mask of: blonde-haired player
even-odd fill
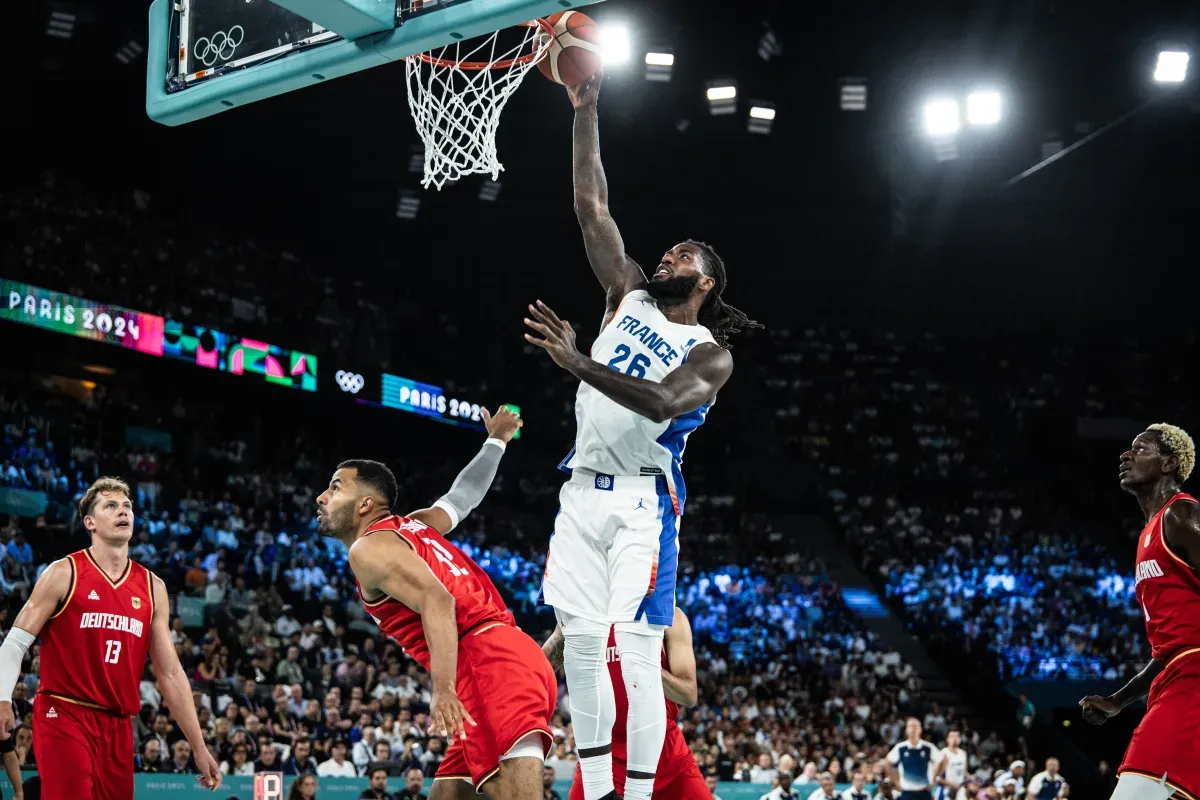
[[[139,688],[148,654],[163,698],[192,749],[202,785],[215,791],[223,778],[200,727],[189,681],[176,652],[169,630],[169,594],[163,581],[128,556],[134,526],[134,515],[129,486],[116,478],[101,478],[92,484],[79,502],[78,510],[91,545],[50,564],[39,579],[0,648],[0,739],[8,739],[14,720],[11,698],[26,650],[40,637],[41,680],[33,705],[33,733],[41,784],[41,797],[47,800],[132,800],[134,763],[131,718],[142,708]]]
[[[1148,665],[1124,687],[1109,697],[1089,696],[1080,700],[1084,720],[1099,725],[1137,699],[1147,696],[1147,710],[1127,749],[1112,800],[1165,800],[1173,794],[1185,798],[1200,798],[1200,504],[1179,489],[1195,467],[1195,448],[1192,438],[1179,427],[1162,423],[1149,426],[1120,458],[1120,486],[1136,498],[1147,522],[1138,537],[1134,591],[1143,611],[1152,658]]]

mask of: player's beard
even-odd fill
[[[352,504],[347,503],[340,508],[333,511],[326,511],[322,516],[318,526],[318,532],[328,537],[342,539],[353,529],[353,513]]]
[[[647,283],[646,291],[659,303],[669,305],[685,302],[693,293],[702,275],[698,274],[676,275],[660,280],[652,280]]]

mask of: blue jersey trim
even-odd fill
[[[568,453],[559,463],[557,467],[559,470],[569,474],[573,474],[573,469],[568,466],[569,463],[576,453],[576,449],[573,445],[571,449]]]
[[[654,592],[646,597],[638,608],[635,620],[641,619],[643,613],[650,624],[670,626],[674,617],[676,584],[678,573],[678,522],[669,488],[664,477],[656,480],[658,500],[658,516],[660,524],[658,564]]]

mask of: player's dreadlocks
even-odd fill
[[[721,296],[727,282],[726,272],[723,261],[711,246],[704,242],[688,239],[687,243],[698,247],[703,255],[704,272],[714,279],[715,285],[709,292],[698,313],[698,322],[709,329],[720,348],[731,349],[728,337],[748,328],[764,328],[762,324],[750,319],[747,315],[738,309],[724,302]]]

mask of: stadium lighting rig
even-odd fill
[[[395,214],[398,219],[409,220],[415,220],[418,215],[421,203],[421,193],[407,189],[402,189],[398,196]]]
[[[926,102],[922,110],[923,126],[926,134],[932,137],[951,137],[957,135],[963,127],[964,123],[972,127],[988,127],[997,125],[1003,117],[1003,105],[1001,93],[993,90],[976,90],[967,94],[964,104],[954,96],[943,96]],[[965,115],[962,109],[965,104]]]
[[[1002,106],[1000,93],[993,91],[977,91],[969,94],[967,98],[967,111],[966,115],[968,124],[979,126],[994,125],[1000,123]]]
[[[776,110],[773,104],[757,102],[752,103],[749,113],[747,128],[749,132],[757,134],[770,134],[776,115]]]
[[[733,115],[737,108],[737,87],[736,82],[727,79],[709,80],[706,91],[706,97],[709,104],[710,112],[713,116]]]
[[[932,137],[943,137],[955,135],[961,129],[961,120],[959,104],[955,99],[938,99],[926,103],[923,109],[923,119],[926,132]]]
[[[844,111],[865,111],[867,106],[867,82],[865,78],[847,77],[840,80],[840,108]]]
[[[631,49],[629,29],[625,25],[617,23],[603,24],[599,29],[599,36],[602,61],[606,67],[625,65],[631,60]]]
[[[478,195],[478,199],[487,202],[496,202],[503,184],[499,181],[488,178],[482,182]]]
[[[662,48],[645,53],[645,76],[646,80],[658,82],[670,82],[675,60],[674,54]]]
[[[1153,76],[1154,82],[1168,84],[1177,84],[1186,81],[1190,56],[1187,51],[1177,50],[1164,50],[1159,52]]]

